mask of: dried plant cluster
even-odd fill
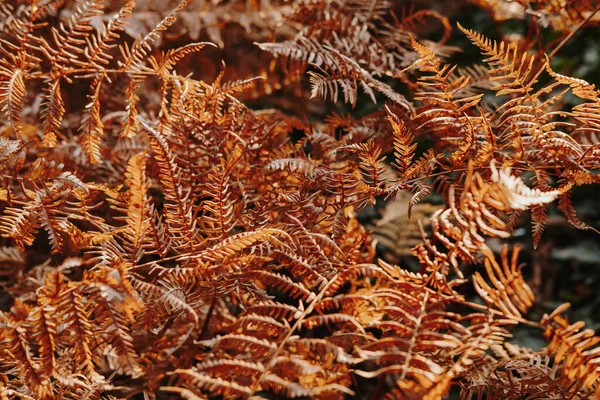
[[[571,224],[581,229],[594,229],[577,218],[570,196],[572,187],[599,183],[600,153],[600,93],[591,83],[555,72],[550,59],[532,40],[494,41],[452,22],[437,10],[403,8],[400,2],[363,0],[241,1],[185,0],[179,4],[124,1],[7,0],[0,6],[0,284],[10,303],[0,314],[0,399],[233,398],[350,398],[439,399],[456,389],[464,399],[588,399],[600,395],[600,337],[580,323],[567,321],[564,304],[535,322],[526,317],[536,298],[524,278],[517,245],[496,255],[486,244],[487,237],[507,239],[523,210],[530,210],[533,238],[538,244],[547,221],[546,204],[556,202]],[[366,208],[412,192],[407,211],[432,192],[442,195],[446,203],[432,209],[426,225],[405,224],[421,238],[411,251],[422,267],[418,273],[376,259],[372,238],[356,217]],[[498,19],[531,18],[565,38],[579,23],[595,24],[593,1],[499,1],[472,1]],[[457,67],[446,61],[460,50],[446,43],[459,30],[481,51],[482,65]],[[515,325],[528,325],[549,343],[542,350],[523,348],[510,341]],[[467,296],[464,287],[471,287],[478,299]]]

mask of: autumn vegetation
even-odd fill
[[[0,399],[285,399],[600,399],[600,336],[570,316],[567,302],[540,313],[521,246],[510,239],[524,226],[534,248],[544,241],[550,206],[575,228],[597,236],[597,226],[578,217],[572,193],[600,183],[600,89],[553,62],[579,32],[600,22],[599,6],[594,1],[526,0],[417,1],[385,0],[184,0],[180,2],[137,0],[3,0],[0,11]],[[459,3],[482,12],[498,29],[493,39],[457,22],[454,7]],[[520,328],[546,342],[542,348],[529,348],[512,337]],[[403,232],[382,238],[371,232],[382,225]],[[508,25],[522,26],[526,34],[502,33]],[[397,256],[392,262],[381,253],[382,242]],[[477,62],[464,64],[463,52],[477,53]]]

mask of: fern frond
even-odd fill
[[[545,329],[544,338],[550,342],[548,348],[549,352],[554,358],[554,362],[560,364],[564,370],[563,374],[572,382],[587,388],[596,387],[595,394],[599,394],[598,384],[600,373],[598,350],[600,339],[593,330],[589,329],[582,330],[585,324],[583,320],[571,325],[560,314],[566,308],[564,304],[549,315],[545,314],[541,322]]]
[[[215,47],[217,46],[212,43],[208,42],[200,42],[196,43],[193,43],[174,49],[169,50],[158,59],[154,57],[150,57],[148,61],[150,64],[155,74],[159,76],[164,77],[170,72],[181,59],[188,55],[201,50],[207,45]]]
[[[269,338],[278,337],[283,334],[287,333],[290,327],[286,320],[282,323],[271,317],[249,313],[241,317],[232,325],[231,329],[232,331],[247,335],[251,335],[258,338]]]
[[[200,342],[203,345],[220,349],[229,349],[232,351],[240,353],[247,352],[255,357],[264,357],[273,353],[277,349],[277,345],[268,339],[259,339],[252,336],[240,334],[227,334],[222,336],[218,336],[214,339]]]
[[[134,347],[127,318],[116,306],[104,290],[101,290],[102,296],[99,300],[101,307],[101,314],[103,321],[103,331],[106,335],[106,342],[110,347],[114,347],[115,353],[114,359],[109,361],[115,368],[118,371],[136,378],[144,375],[144,370],[139,363],[139,357]]]
[[[160,168],[160,181],[164,189],[167,202],[166,207],[165,221],[172,236],[178,247],[189,246],[193,249],[199,244],[198,239],[199,235],[196,229],[196,223],[189,203],[190,195],[189,191],[185,191],[181,184],[181,168],[176,164],[175,159],[163,134],[151,127],[146,123],[142,121],[142,125],[148,133],[151,145]]]
[[[90,25],[93,18],[103,13],[104,3],[100,0],[87,0],[77,5],[79,6],[70,17],[66,27],[61,23],[58,28],[52,28],[52,34],[55,48],[51,48],[46,41],[44,42],[46,51],[51,55],[51,62],[55,63],[57,68],[64,68],[68,66],[86,66],[86,64],[79,60],[80,55],[84,52],[84,45],[91,29]]]
[[[327,44],[323,45],[313,38],[305,38],[301,37],[296,41],[290,41],[283,43],[263,43],[257,44],[262,50],[281,55],[293,60],[301,61],[307,64],[313,64],[317,70],[308,72],[311,83],[311,96],[331,100],[337,103],[338,95],[338,84],[342,87],[344,94],[344,101],[354,106],[357,100],[358,86],[370,97],[372,101],[376,102],[374,90],[380,92],[401,107],[411,112],[412,106],[406,98],[392,89],[389,85],[374,78],[369,71],[363,68],[353,59],[347,56],[331,45]]]
[[[252,394],[251,388],[217,377],[216,378],[190,369],[186,370],[182,369],[177,369],[172,373],[179,377],[183,381],[179,384],[183,384],[191,386],[197,390],[205,390],[209,392],[224,396],[246,397]],[[184,389],[177,387],[162,387],[161,389],[164,391],[180,393],[184,390],[190,391],[190,389]],[[203,398],[195,394],[194,393],[194,398]]]
[[[47,87],[45,87],[44,91],[41,115],[44,121],[44,127],[43,132],[44,136],[43,141],[44,145],[51,147],[57,146],[57,134],[60,128],[65,111],[65,104],[61,92],[61,84],[60,79],[56,79],[49,82]]]
[[[412,214],[412,208],[416,205],[431,193],[432,187],[427,183],[420,181],[418,181],[413,184],[412,190],[416,190],[411,199],[408,206],[407,213],[408,218],[410,219]]]
[[[412,133],[406,128],[404,122],[397,117],[390,109],[386,107],[386,110],[388,114],[387,118],[392,126],[394,134],[394,155],[396,159],[392,165],[400,177],[404,177],[410,166],[414,157],[416,146]]]
[[[543,192],[539,189],[532,189],[526,186],[523,181],[519,178],[511,175],[510,168],[502,168],[498,171],[493,162],[490,166],[492,174],[492,180],[500,190],[500,194],[510,209],[524,210],[533,205],[540,205],[552,202],[561,194],[570,187],[549,191]]]
[[[145,299],[154,301],[159,304],[170,307],[169,311],[178,310],[185,310],[189,313],[192,317],[197,325],[199,321],[199,317],[196,311],[186,300],[185,298],[181,298],[175,294],[175,290],[173,288],[165,287],[146,282],[132,277],[132,285],[135,290],[139,292],[141,296]]]
[[[228,162],[216,167],[208,174],[206,186],[203,194],[210,199],[204,201],[203,207],[205,214],[203,220],[203,226],[207,232],[214,232],[214,239],[225,238],[235,225],[236,215],[236,205],[232,198],[230,173],[235,163]]]
[[[486,248],[484,252],[486,256],[485,267],[487,277],[493,286],[489,285],[482,275],[478,272],[474,273],[473,280],[476,292],[482,297],[489,307],[496,307],[506,318],[516,317],[520,318],[533,304],[535,297],[533,293],[525,281],[523,276],[517,263],[519,251],[519,246],[515,247],[510,261],[508,259],[508,247],[504,246],[501,253],[502,268],[498,263],[492,253]]]
[[[153,213],[153,208],[147,195],[150,184],[147,180],[146,175],[146,157],[145,153],[139,153],[130,158],[125,176],[125,182],[129,188],[129,196],[127,200],[127,216],[125,220],[127,224],[124,233],[130,245],[128,251],[131,256],[132,261],[135,262],[143,255],[144,249],[149,247],[147,238],[151,225],[151,217]]]
[[[11,329],[11,334],[8,338],[8,343],[5,345],[8,353],[10,362],[15,364],[18,372],[23,378],[28,387],[30,387],[34,395],[38,398],[44,398],[52,395],[52,388],[50,382],[44,378],[40,372],[38,363],[34,360],[27,330],[22,324],[18,324]]]
[[[273,386],[275,392],[284,394],[287,398],[310,397],[315,397],[328,392],[351,395],[356,393],[345,386],[338,384],[331,384],[317,385],[313,387],[308,387],[292,382],[285,380],[274,374],[267,374],[264,378],[265,385]]]
[[[0,110],[6,115],[9,120],[15,136],[18,138],[23,138],[23,124],[21,114],[25,105],[27,97],[25,82],[25,77],[26,73],[23,69],[0,65],[0,75],[6,77],[0,81]]]
[[[88,44],[84,51],[84,62],[98,70],[104,70],[113,58],[109,51],[115,46],[114,42],[120,37],[119,32],[123,31],[126,25],[128,20],[131,16],[135,5],[135,0],[128,0],[125,4],[110,20],[97,35],[91,35],[87,36]]]
[[[69,328],[70,335],[67,341],[72,347],[73,351],[72,355],[74,363],[74,372],[80,373],[89,378],[97,379],[97,375],[93,361],[92,340],[94,336],[89,303],[82,294],[79,287],[73,283],[65,284],[61,282],[61,285],[67,285],[65,289],[60,290],[61,294],[57,302],[57,306],[62,312],[65,325]]]
[[[545,65],[540,68],[536,71],[532,71],[533,65],[535,61],[535,56],[528,57],[526,53],[519,57],[517,55],[517,48],[513,46],[512,49],[504,42],[497,43],[476,32],[463,28],[459,23],[458,28],[488,57],[485,61],[493,65],[497,65],[498,68],[490,71],[490,74],[506,74],[494,77],[494,80],[509,80],[513,86],[505,87],[501,85],[496,86],[499,90],[498,94],[517,93],[522,94],[529,93],[532,89],[533,85],[537,82],[537,78],[546,67]]]
[[[31,312],[29,316],[28,322],[34,326],[34,331],[31,338],[39,344],[40,361],[41,363],[39,372],[47,377],[57,375],[56,368],[56,361],[55,357],[56,345],[57,323],[53,318],[56,314],[56,308],[49,304],[41,304]]]
[[[101,143],[104,133],[104,124],[101,117],[101,94],[102,84],[104,80],[104,74],[100,74],[93,82],[91,86],[91,93],[88,97],[90,101],[86,106],[86,113],[79,129],[81,136],[82,146],[88,161],[92,164],[96,164],[100,162],[102,156],[100,152]]]
[[[462,93],[469,83],[470,76],[456,76],[456,66],[442,65],[440,59],[433,54],[433,52],[411,39],[412,45],[421,57],[414,65],[419,65],[421,71],[432,73],[419,79],[420,90],[417,94],[416,100],[422,101],[423,105],[417,116],[418,119],[423,121],[419,128],[426,127],[436,133],[443,133],[442,140],[452,145],[457,149],[450,155],[450,162],[455,166],[462,165],[472,151],[476,140],[476,134],[483,123],[479,117],[471,116],[475,108],[479,103],[484,94],[475,94],[463,97]]]
[[[31,206],[26,209],[8,208],[4,210],[4,214],[0,219],[0,231],[4,237],[10,237],[14,239],[17,247],[22,251],[28,246],[32,245],[36,234],[41,226],[35,209],[37,209],[37,204]]]
[[[274,272],[264,271],[258,271],[254,273],[258,279],[265,283],[267,287],[277,289],[294,299],[299,299],[302,301],[312,301],[315,295],[301,284],[295,282],[288,277]]]
[[[181,259],[204,258],[208,260],[215,261],[228,257],[234,256],[239,252],[254,245],[258,242],[263,242],[272,243],[282,247],[286,247],[278,240],[278,236],[291,240],[288,234],[284,231],[273,228],[268,228],[257,231],[251,232],[244,232],[231,236],[197,255],[187,256],[182,256]]]
[[[282,320],[291,321],[298,317],[301,313],[298,308],[287,304],[284,304],[271,301],[264,301],[254,305],[247,310],[244,315],[251,315],[253,314],[261,316],[268,316],[273,318],[277,320]]]
[[[559,200],[558,203],[558,207],[563,213],[567,219],[570,224],[578,229],[585,230],[591,230],[597,233],[600,233],[597,229],[591,226],[580,220],[572,203],[570,192],[564,192],[558,196]]]
[[[119,63],[124,70],[128,71],[139,72],[151,48],[152,43],[156,41],[160,37],[160,33],[165,31],[176,22],[177,14],[183,10],[190,2],[190,0],[182,0],[169,14],[144,37],[135,41],[131,48],[124,46],[121,47],[121,51],[125,58],[123,61],[119,61]]]

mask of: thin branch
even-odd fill
[[[587,24],[594,16],[600,9],[600,5],[598,5],[592,13],[574,29],[570,32],[568,36],[549,54],[548,59],[552,60],[553,58],[567,42]]]

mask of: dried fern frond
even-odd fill
[[[498,188],[500,196],[509,209],[524,210],[533,205],[539,205],[549,203],[555,200],[561,194],[570,188],[570,184],[558,190],[543,192],[538,189],[532,189],[526,186],[522,180],[510,174],[510,168],[501,168],[499,171],[495,166],[494,161],[490,166],[492,174],[491,178]]]
[[[545,329],[544,338],[549,341],[548,351],[554,358],[554,362],[561,365],[566,380],[575,383],[576,391],[580,388],[595,390],[594,395],[598,396],[598,381],[600,377],[600,369],[598,365],[598,343],[600,343],[600,337],[596,336],[594,331],[590,329],[581,330],[586,323],[580,321],[574,324],[569,324],[567,320],[560,315],[569,305],[568,303],[559,307],[549,315],[545,314],[541,322]]]
[[[547,32],[539,32],[538,55],[529,55],[536,27],[532,19],[530,37],[496,43],[473,31],[461,29],[483,53],[488,67],[447,65],[444,60],[461,49],[453,47],[451,18],[436,2],[394,15],[401,2],[360,0],[181,2],[176,5],[145,0],[112,1],[12,0],[0,4],[0,347],[0,398],[126,398],[172,396],[193,399],[223,397],[441,399],[460,384],[463,398],[592,398],[598,387],[597,337],[580,323],[570,324],[559,315],[564,306],[538,323],[524,319],[535,301],[517,262],[519,248],[494,255],[486,238],[507,239],[519,226],[518,212],[531,209],[534,245],[539,241],[549,216],[546,206],[555,199],[570,223],[591,233],[596,229],[578,220],[571,189],[600,183],[600,93],[592,83],[555,72],[542,53]],[[563,24],[584,22],[597,7],[584,0],[565,4],[555,1],[518,2],[476,1],[494,15],[524,12],[539,25],[545,21],[568,35]],[[510,343],[512,328],[543,328],[551,346],[538,352]],[[397,257],[380,261],[377,243],[386,245]],[[408,257],[407,248],[415,245],[416,261]],[[464,290],[470,280],[476,290]]]
[[[505,318],[519,317],[529,309],[533,304],[535,297],[533,293],[525,281],[523,276],[517,263],[519,251],[519,247],[515,247],[510,261],[508,259],[508,246],[502,248],[501,257],[502,268],[498,263],[493,255],[488,249],[483,249],[486,254],[485,267],[487,277],[493,286],[489,285],[484,277],[478,271],[473,275],[473,282],[477,293],[482,297],[489,307],[493,307],[499,310]]]
[[[0,74],[4,78],[0,80],[0,109],[7,117],[10,122],[14,135],[18,139],[23,138],[23,125],[21,114],[25,105],[27,95],[26,93],[25,80],[26,72],[17,65],[14,66],[0,65]],[[13,63],[18,60],[13,59]]]

